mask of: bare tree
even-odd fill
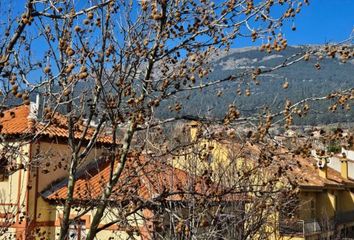
[[[99,230],[99,225],[109,205],[109,201],[127,166],[128,156],[133,150],[140,153],[153,149],[152,145],[157,145],[158,141],[150,136],[159,136],[159,130],[169,123],[181,120],[197,120],[211,123],[238,124],[256,119],[260,126],[250,135],[255,142],[265,140],[276,116],[282,116],[287,125],[291,125],[293,114],[307,113],[306,103],[327,98],[327,96],[307,98],[295,104],[287,102],[284,111],[277,113],[261,112],[259,117],[241,117],[236,105],[231,103],[223,119],[207,119],[197,116],[179,114],[183,106],[181,100],[196,91],[225,83],[244,80],[249,84],[260,84],[256,77],[308,59],[310,55],[320,52],[333,56],[340,55],[344,61],[352,56],[352,48],[332,45],[322,49],[305,51],[290,57],[281,64],[264,69],[259,68],[238,72],[221,79],[208,80],[213,58],[222,50],[227,50],[240,38],[246,38],[253,42],[262,39],[269,42],[260,48],[267,51],[281,51],[287,47],[287,41],[281,32],[281,26],[298,14],[304,3],[298,0],[278,1],[268,0],[256,1],[246,0],[210,1],[148,0],[136,1],[115,0],[89,1],[81,4],[75,1],[46,0],[38,1],[28,0],[23,6],[22,16],[9,11],[6,19],[2,21],[0,26],[5,34],[0,41],[0,73],[3,108],[11,98],[22,99],[24,104],[30,104],[29,98],[32,93],[42,94],[39,122],[43,123],[26,141],[35,141],[45,129],[54,124],[65,126],[67,141],[71,153],[67,160],[67,194],[65,199],[59,239],[66,239],[71,221],[70,214],[75,206],[75,186],[79,169],[88,164],[85,160],[99,140],[109,133],[109,143],[104,147],[111,171],[108,179],[95,205],[95,212],[87,236],[88,240],[94,239]],[[353,95],[353,90],[349,89],[329,95],[340,105],[346,105]],[[166,119],[158,115],[167,109],[174,114]],[[281,9],[278,15],[272,13],[274,7]],[[158,152],[166,150],[161,142]],[[241,184],[240,178],[232,178],[237,184]],[[64,120],[57,117],[59,113],[64,116]],[[249,88],[244,94],[251,95]]]

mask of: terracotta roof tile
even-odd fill
[[[196,193],[200,196],[216,196],[219,188],[200,177],[196,177],[182,170],[170,166],[157,161],[146,161],[140,157],[139,159],[132,158],[128,162],[117,185],[114,190],[111,196],[111,201],[121,201],[128,200],[135,197],[146,199],[161,197],[166,200],[177,201],[183,200],[186,195]],[[111,168],[109,164],[104,164],[97,168],[89,168],[91,169],[80,173],[75,185],[74,196],[74,200],[87,201],[97,199],[100,197],[109,179]],[[61,200],[66,198],[67,192],[67,180],[65,180],[51,187],[42,194],[47,200]],[[223,200],[228,201],[233,200],[246,200],[246,197],[243,197],[239,194],[235,195],[223,195]],[[219,191],[220,195],[223,194]]]
[[[25,105],[20,105],[22,106],[19,106],[3,112],[3,117],[0,118],[0,122],[1,126],[0,128],[2,134],[19,134],[26,133],[28,130],[28,123],[29,107]]]
[[[35,135],[37,134],[42,136],[67,138],[68,136],[67,121],[66,117],[58,113],[56,113],[50,123],[38,122],[33,121],[29,118],[30,112],[30,107],[26,105],[22,105],[17,107],[12,108],[3,112],[3,115],[0,119],[0,133],[4,135]],[[112,143],[112,137],[102,135],[98,137],[98,142],[105,143]],[[83,126],[78,126],[78,130],[74,133],[76,138],[80,138],[82,133]],[[85,137],[88,141],[94,132],[94,128],[90,128],[87,133]]]
[[[342,187],[349,186],[354,187],[354,181],[350,179],[346,179],[341,176],[341,173],[327,166],[327,178],[324,178],[319,175],[319,170],[316,165],[316,160],[314,157],[310,157],[292,156],[293,157],[288,157],[287,162],[293,166],[292,171],[288,171],[288,176],[296,181],[296,183],[301,187],[327,187],[325,186]],[[300,164],[294,164],[294,162],[298,162]]]
[[[316,159],[311,156],[305,157],[297,155],[292,154],[289,150],[285,148],[280,147],[273,153],[279,157],[274,159],[275,163],[273,169],[271,165],[266,171],[272,171],[278,166],[281,166],[286,169],[289,168],[287,172],[285,177],[290,180],[295,184],[301,187],[311,187],[320,188],[328,186],[337,187],[346,187],[344,186],[354,187],[354,179],[346,179],[341,176],[341,173],[329,167],[327,169],[327,178],[322,178],[319,174],[319,170],[316,165]],[[237,153],[240,157],[251,160],[255,161],[259,158],[259,154],[262,152],[262,148],[255,144],[249,144],[247,143],[242,145],[236,142],[232,141],[220,141],[224,144],[227,145],[229,149],[236,149],[232,151]]]

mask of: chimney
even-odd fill
[[[344,179],[348,179],[348,160],[346,159],[341,159],[341,175]]]
[[[194,140],[196,139],[200,130],[199,128],[200,124],[200,123],[196,121],[192,121],[189,126],[190,126],[190,129],[191,139]]]
[[[313,150],[315,149],[311,150],[311,154],[316,160],[316,164],[318,169],[318,173],[320,177],[327,179],[327,169],[328,171],[327,160],[328,160],[324,150]]]
[[[327,159],[322,157],[320,158],[318,158],[317,163],[319,174],[320,177],[327,179],[327,172],[328,168],[327,163]]]
[[[29,108],[30,108],[29,114],[27,118],[28,120],[28,126],[31,131],[34,131],[34,127],[37,120],[39,105],[39,94],[37,94],[36,98],[36,102],[30,102]]]

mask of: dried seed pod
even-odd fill
[[[49,72],[50,74],[51,68],[48,66],[46,66],[44,69],[44,73],[48,74]]]
[[[80,32],[81,30],[82,29],[78,26],[75,26],[74,30],[77,32]]]
[[[245,95],[248,96],[252,95],[251,94],[251,92],[249,88],[248,87],[245,91]]]
[[[92,12],[89,12],[87,15],[87,19],[92,20],[94,16]]]
[[[307,52],[304,56],[304,60],[307,61],[310,59],[310,54],[308,53]]]
[[[67,89],[64,90],[63,94],[64,96],[68,96],[71,92],[71,90],[67,88]]]
[[[69,46],[66,50],[66,54],[69,56],[73,56],[75,53],[75,51],[70,47]]]
[[[289,82],[287,81],[283,83],[282,87],[285,89],[287,89],[289,86]]]
[[[23,93],[22,96],[23,101],[24,100],[28,100],[29,98],[29,94],[27,93]]]
[[[83,72],[79,74],[79,79],[84,79],[88,77],[88,73],[87,72]]]

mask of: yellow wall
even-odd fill
[[[58,217],[60,216],[56,207],[51,205],[39,195],[37,197],[37,208],[35,211],[36,204],[35,199],[35,192],[41,192],[48,188],[54,182],[61,180],[68,175],[68,164],[71,157],[71,151],[67,144],[52,142],[47,142],[41,141],[32,145],[32,161],[37,164],[38,168],[33,169],[30,180],[33,186],[29,203],[30,207],[30,215],[33,219],[36,211],[36,216],[37,226],[44,222],[52,224],[53,222],[57,221]],[[104,148],[94,148],[86,158],[79,166],[81,167],[86,165],[91,161],[99,158],[102,154]],[[52,240],[57,232],[55,227],[43,227],[39,232],[39,238],[44,231]]]
[[[20,217],[26,215],[26,204],[25,206],[26,199],[28,172],[21,169],[13,173],[4,181],[0,181],[0,214],[9,213],[14,215],[10,220],[5,222],[13,221],[13,223],[17,226],[19,230],[24,230],[25,226],[25,222]],[[28,164],[28,160],[29,144],[24,144],[20,145],[15,142],[8,142],[7,144],[14,147],[18,147],[19,151],[15,156],[16,158],[15,160],[17,163]],[[10,228],[7,232],[0,237],[0,239],[5,239],[10,236],[14,236],[16,229]],[[5,145],[0,145],[1,149]],[[4,219],[0,219],[0,221],[4,222]]]
[[[25,144],[21,143],[21,153],[16,161],[30,167],[26,171],[22,170],[17,171],[10,175],[6,181],[0,182],[0,209],[0,213],[12,213],[16,214],[20,211],[30,219],[36,219],[37,225],[44,224],[53,224],[57,217],[56,208],[43,200],[39,193],[48,188],[50,184],[67,176],[67,164],[71,155],[70,150],[66,144],[55,142],[53,139],[53,142],[40,141],[32,144]],[[83,166],[92,160],[100,157],[104,148],[94,148],[84,161],[79,165]],[[2,239],[17,231],[24,231],[26,224],[18,225],[19,216],[16,216],[17,223],[11,227],[0,239]],[[38,233],[38,238],[42,237],[43,232],[48,236],[53,234],[53,229],[44,226]],[[3,206],[10,203],[16,203],[16,206]],[[10,143],[12,146],[19,146],[18,142]],[[61,169],[59,166],[59,161],[61,164]],[[28,198],[28,206],[26,204]],[[29,165],[30,158],[31,161]]]
[[[315,190],[313,191],[301,192],[299,196],[301,205],[299,209],[297,218],[302,220],[309,221],[317,220],[318,222],[327,221],[335,217],[336,212],[354,211],[354,194],[349,190],[340,190],[324,189],[319,191]],[[248,166],[242,163],[246,162],[236,155],[239,153],[232,151],[233,145],[229,143],[218,142],[214,140],[197,140],[200,141],[192,147],[194,149],[186,149],[185,152],[205,152],[212,155],[212,161],[210,162],[191,156],[177,157],[173,162],[175,167],[178,167],[189,171],[193,169],[195,173],[200,174],[206,169],[212,169],[214,173],[221,169],[223,172],[229,165],[231,159],[237,159],[236,170]],[[262,176],[254,176],[253,182],[258,183],[262,178],[266,177],[267,173],[260,171],[257,172]],[[191,137],[192,141],[197,141],[196,135],[198,131],[198,127],[191,127]],[[313,234],[305,239],[318,239],[318,234]],[[292,237],[291,239],[303,239],[303,237]],[[286,236],[280,239],[290,239],[290,238]],[[276,233],[272,238],[278,238]],[[234,168],[230,168],[231,172],[235,170]],[[329,230],[328,234],[332,234]],[[314,174],[318,174],[316,171]]]
[[[56,220],[55,222],[55,226],[47,227],[42,227],[39,235],[45,233],[46,239],[57,239],[60,232],[60,224],[59,220],[63,213],[63,207],[59,206],[52,206],[51,210],[52,214],[52,220]],[[100,231],[97,235],[95,239],[102,240],[106,240],[111,238],[114,239],[122,239],[120,240],[128,239],[132,239],[125,231],[121,230],[115,225],[105,230]],[[101,224],[109,223],[113,220],[117,219],[117,211],[113,209],[108,209],[104,215]],[[93,216],[95,212],[94,210],[80,217],[83,220],[87,222],[85,226],[86,230],[86,235],[90,226],[89,223]],[[137,214],[129,218],[131,226],[136,226],[136,223],[140,227],[143,223],[142,218]],[[71,213],[71,217],[74,218],[81,212],[74,208]],[[133,233],[136,240],[141,239],[138,235]],[[138,213],[141,214],[141,212]]]
[[[338,210],[339,212],[354,211],[354,193],[350,191],[340,191],[338,194],[338,202],[337,207],[338,205]]]

